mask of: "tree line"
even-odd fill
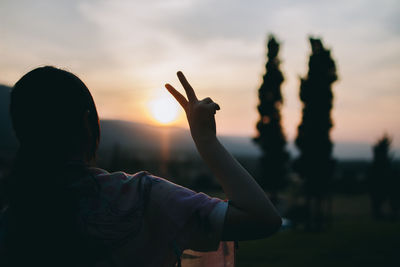
[[[260,116],[256,126],[258,135],[252,139],[258,145],[262,152],[259,162],[259,174],[257,178],[262,187],[267,191],[275,204],[279,204],[279,193],[283,191],[290,185],[289,170],[293,170],[301,180],[300,193],[303,197],[304,201],[300,212],[307,230],[321,230],[329,225],[332,215],[333,176],[337,162],[332,155],[333,143],[330,137],[330,131],[334,125],[331,116],[334,96],[331,85],[338,79],[335,62],[332,58],[330,50],[324,47],[321,39],[310,37],[311,54],[309,58],[307,75],[300,79],[299,97],[303,105],[302,110],[302,119],[298,127],[295,144],[300,153],[298,157],[291,160],[286,147],[286,138],[281,125],[281,109],[283,102],[281,86],[285,78],[280,69],[279,51],[280,45],[274,36],[270,34],[267,44],[267,59],[263,81],[258,91],[259,103],[257,107]],[[395,193],[396,189],[399,189],[399,176],[395,173],[391,164],[392,159],[389,154],[390,144],[390,138],[385,136],[373,147],[374,157],[368,172],[368,190],[370,194],[373,214],[375,218],[382,218],[382,206],[385,201],[389,201],[392,208],[392,217],[396,217],[399,210],[399,200]],[[299,211],[294,211],[295,217],[299,218]]]

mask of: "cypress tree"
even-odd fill
[[[279,48],[279,44],[275,39],[273,35],[270,35],[267,45],[268,50],[267,55],[266,71],[263,77],[263,82],[258,91],[259,100],[258,111],[260,115],[260,120],[255,124],[259,134],[253,139],[260,148],[262,152],[260,160],[261,174],[258,178],[260,185],[271,194],[271,198],[273,202],[277,202],[277,193],[286,187],[288,183],[286,172],[289,155],[285,149],[286,143],[286,138],[282,131],[280,110],[283,100],[280,88],[284,78],[279,68],[280,62],[278,56]]]
[[[333,125],[331,117],[331,113],[333,98],[333,94],[331,86],[337,79],[335,63],[331,56],[330,51],[324,47],[320,39],[316,39],[310,38],[312,53],[309,60],[309,70],[306,78],[301,78],[300,93],[300,98],[303,103],[303,108],[302,121],[298,128],[298,133],[295,143],[300,152],[300,156],[294,161],[294,168],[299,174],[303,181],[303,187],[309,214],[308,227],[313,222],[318,229],[322,225],[324,217],[323,215],[322,202],[329,193],[331,180],[333,174],[335,162],[332,156],[333,143],[330,139],[330,131]],[[311,201],[314,199],[315,209],[311,210]]]

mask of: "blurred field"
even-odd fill
[[[268,239],[256,241],[240,242],[237,254],[237,267],[259,267],[264,266],[273,267],[294,266],[299,267],[322,266],[326,267],[333,266],[337,267],[354,266],[400,266],[400,222],[382,221],[375,221],[369,218],[369,202],[367,196],[352,196],[350,197],[335,197],[334,202],[334,221],[330,230],[320,233],[309,233],[298,230],[284,230]]]

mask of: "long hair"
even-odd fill
[[[87,162],[95,158],[100,136],[100,128],[98,115],[94,101],[87,87],[78,77],[71,73],[51,66],[47,66],[34,69],[23,76],[13,87],[11,93],[10,111],[13,127],[19,143],[19,147],[12,172],[6,181],[6,199],[8,203],[7,218],[7,237],[9,264],[15,266],[22,264],[29,260],[31,265],[36,262],[42,266],[49,265],[59,266],[64,265],[76,266],[76,258],[82,256],[84,242],[80,238],[76,218],[80,191],[71,190],[71,185],[88,176]],[[96,192],[96,186],[94,182],[84,194]]]

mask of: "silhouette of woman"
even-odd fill
[[[5,183],[8,206],[2,217],[3,238],[0,237],[0,266],[175,266],[180,260],[183,250],[211,251],[218,249],[220,241],[257,239],[266,237],[278,230],[282,220],[266,195],[254,180],[217,140],[214,114],[220,107],[209,98],[198,100],[194,91],[182,73],[178,71],[178,77],[186,93],[187,98],[170,85],[165,86],[185,110],[193,139],[200,154],[216,176],[229,201],[225,201],[195,192],[145,172],[140,172],[132,175],[121,172],[110,173],[90,166],[95,158],[100,138],[99,120],[94,101],[88,89],[80,79],[70,72],[47,66],[32,70],[21,78],[12,88],[10,110],[13,126],[20,145],[12,172]]]

